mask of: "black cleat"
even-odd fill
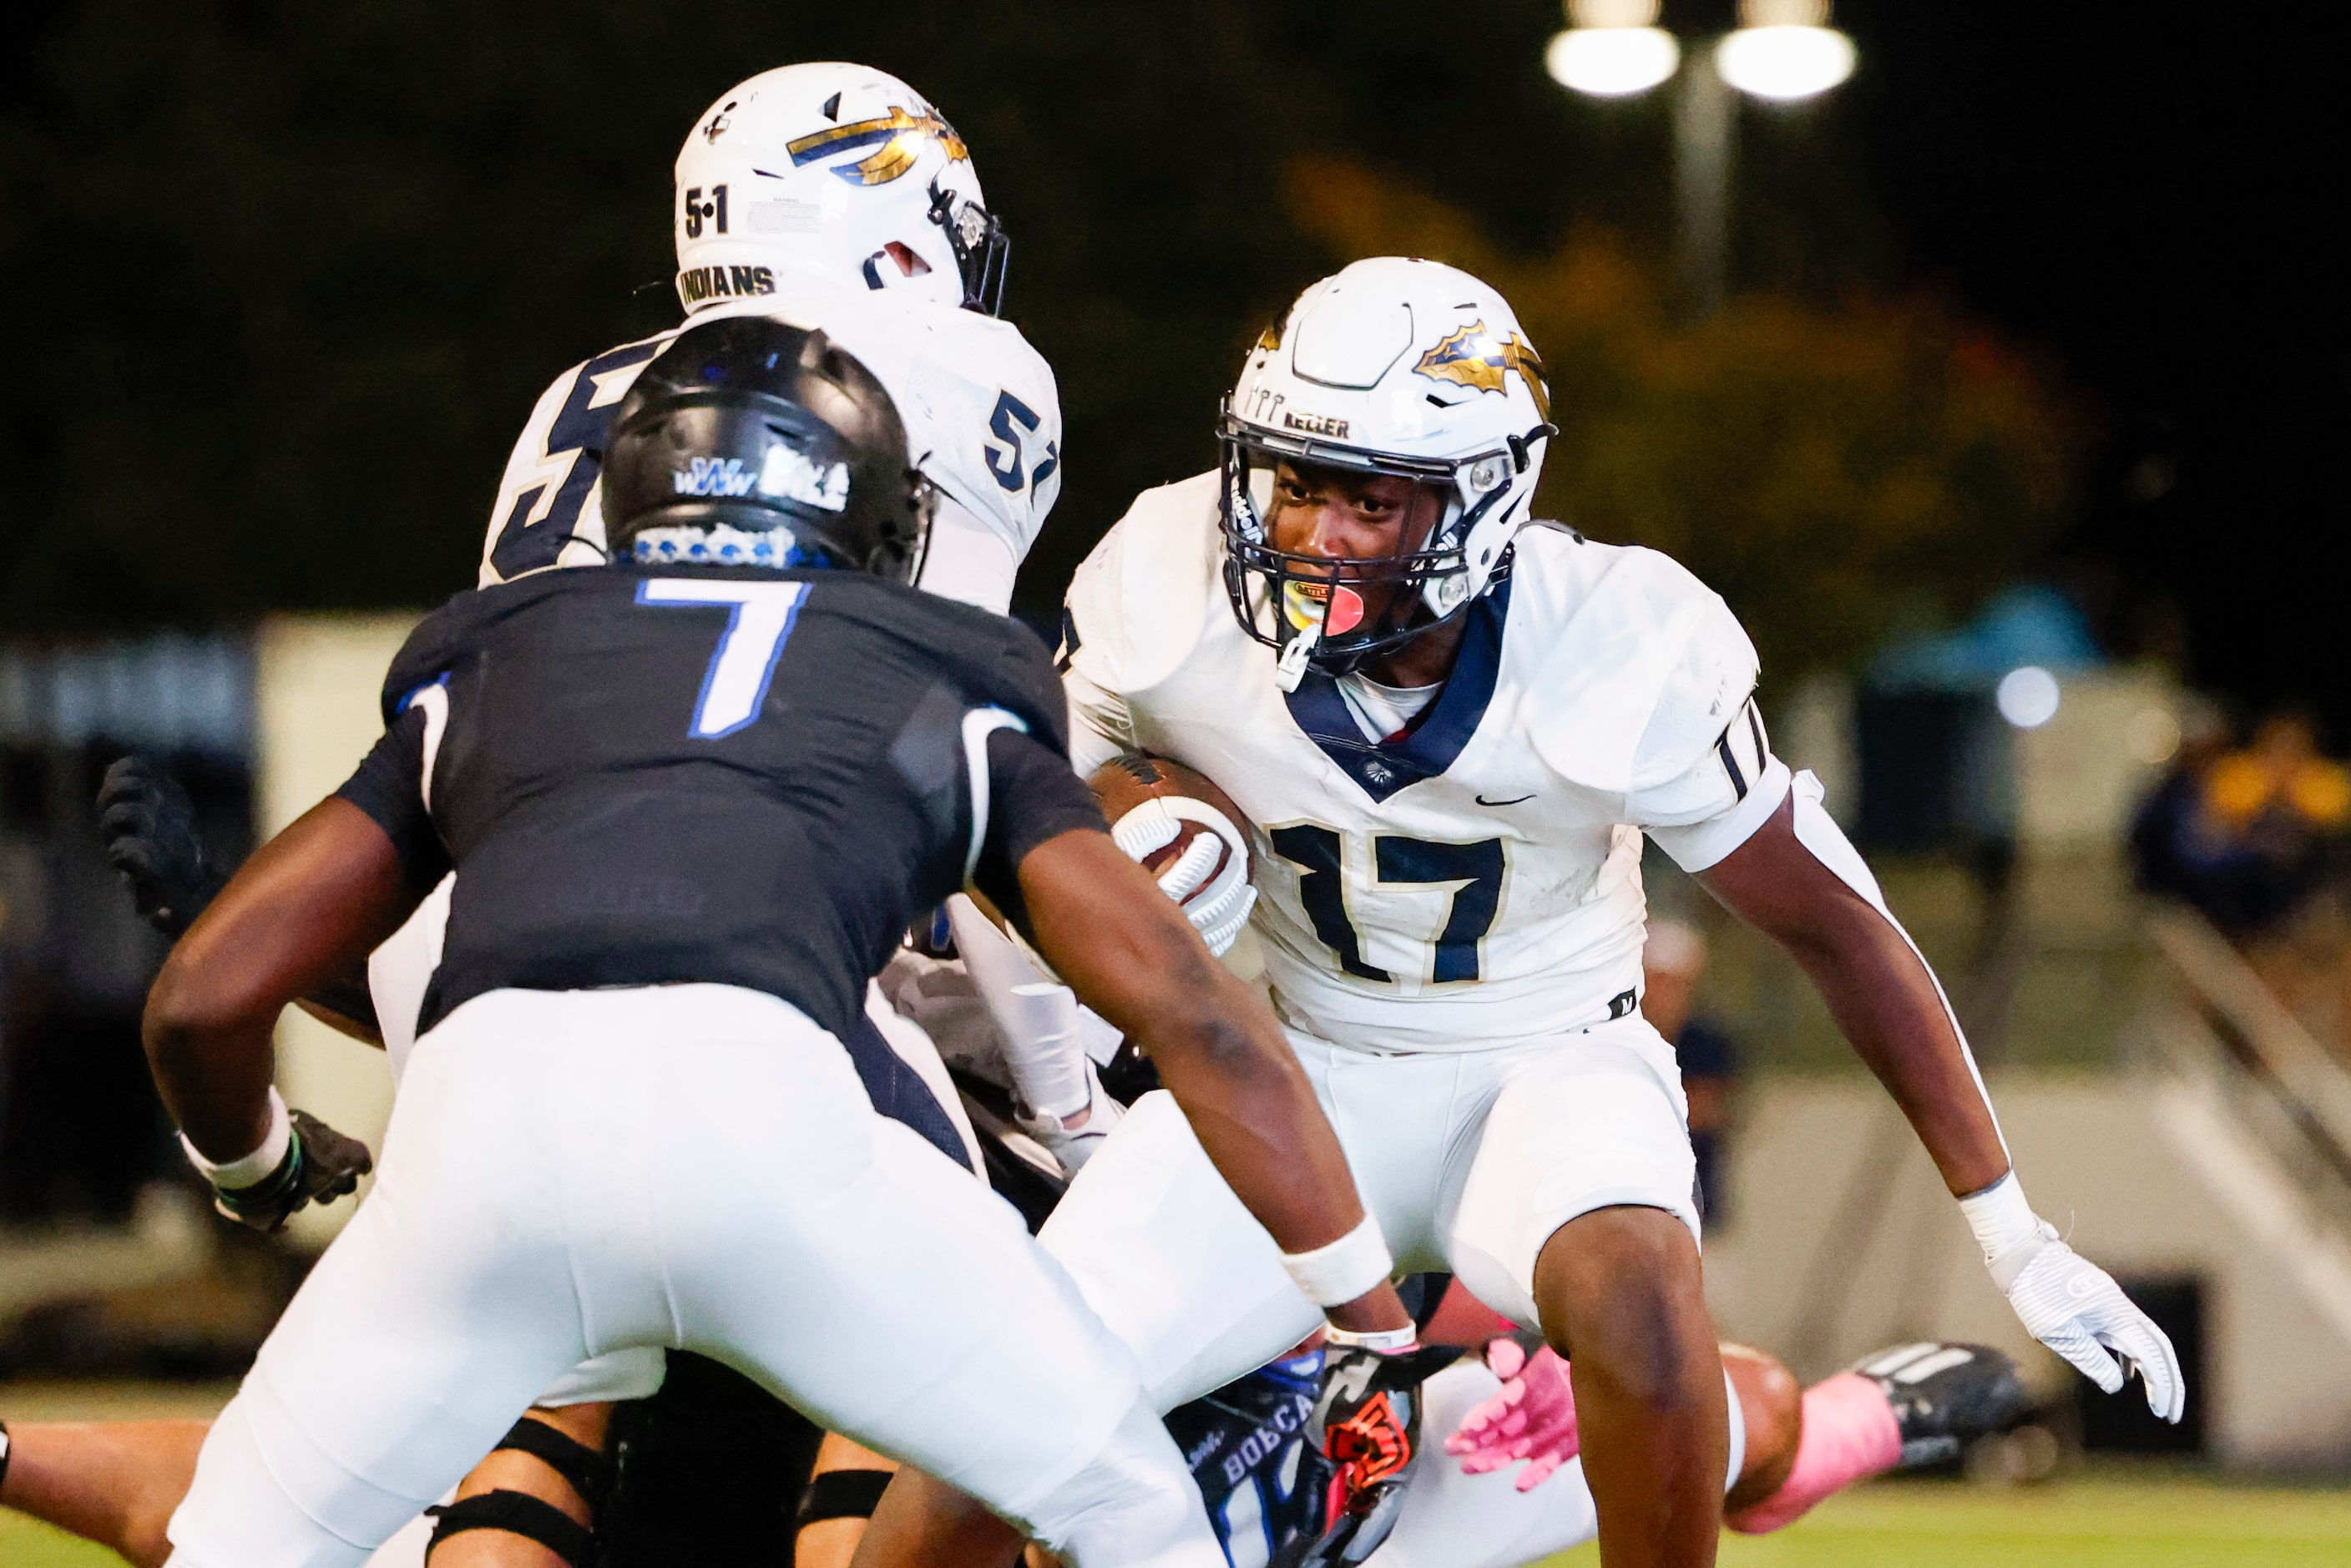
[[[1983,1345],[1924,1341],[1873,1354],[1851,1370],[1876,1382],[1895,1412],[1902,1441],[1900,1469],[1954,1462],[1977,1438],[2009,1428],[2029,1412],[2036,1403],[2009,1356]]]

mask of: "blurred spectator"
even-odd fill
[[[1677,921],[1653,918],[1649,924],[1644,955],[1643,1015],[1676,1050],[1686,1092],[1701,1212],[1710,1224],[1722,1220],[1728,1207],[1722,1164],[1732,1123],[1739,1051],[1727,1032],[1695,1013],[1696,991],[1708,957],[1706,940],[1695,928]]]
[[[2216,705],[2193,701],[2180,714],[2181,740],[2166,774],[2136,810],[2129,833],[2135,878],[2142,891],[2189,902],[2232,936],[2258,923],[2250,891],[2259,870],[2251,849],[2229,834],[2206,810],[2205,796],[2212,767],[2228,753],[2233,737],[2227,719]]]
[[[2242,943],[2290,925],[2325,885],[2351,821],[2351,770],[2320,754],[2315,728],[2308,715],[2289,709],[2264,719],[2247,748],[2225,751],[2226,731],[2214,716],[2191,717],[2172,770],[2141,807],[2133,823],[2132,846],[2138,883],[2147,891],[2181,897],[2199,908],[2233,940]]]

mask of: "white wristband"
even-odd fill
[[[183,1132],[179,1139],[190,1163],[214,1187],[231,1190],[255,1186],[271,1176],[284,1161],[293,1136],[288,1109],[274,1085],[269,1090],[270,1124],[259,1147],[237,1160],[216,1165],[206,1159]]]
[[[2012,1170],[1994,1185],[1958,1200],[1981,1251],[1988,1268],[2016,1247],[2039,1233],[2041,1222],[2022,1192],[2020,1182]]]
[[[1281,1263],[1304,1294],[1318,1306],[1328,1307],[1350,1302],[1388,1280],[1394,1264],[1375,1220],[1368,1212],[1359,1225],[1339,1239],[1301,1254],[1282,1253]]]
[[[1399,1354],[1417,1348],[1417,1330],[1410,1325],[1396,1330],[1355,1332],[1327,1324],[1325,1333],[1327,1343],[1343,1348],[1362,1348],[1387,1354]]]

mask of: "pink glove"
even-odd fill
[[[1545,1345],[1531,1358],[1514,1340],[1499,1337],[1486,1346],[1486,1365],[1505,1383],[1499,1392],[1469,1413],[1446,1442],[1446,1453],[1460,1458],[1464,1474],[1476,1475],[1498,1470],[1523,1458],[1531,1461],[1515,1486],[1522,1493],[1532,1490],[1579,1452],[1578,1430],[1568,1363]]]

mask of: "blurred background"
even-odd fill
[[[2050,1403],[2028,1435],[1970,1458],[1983,1482],[2180,1487],[2351,1475],[2351,662],[2342,654],[2346,244],[2325,215],[2344,187],[2337,9],[2107,3],[2022,9],[1870,0],[1613,0],[1102,5],[908,0],[885,10],[738,5],[197,3],[29,0],[0,59],[0,276],[18,369],[0,388],[0,1413],[71,1407],[92,1379],[232,1377],[301,1270],[303,1252],[242,1245],[204,1217],[180,1172],[136,1047],[136,1010],[160,953],[97,861],[89,803],[104,764],[132,747],[171,758],[229,861],[334,786],[371,737],[373,684],[413,614],[471,582],[502,461],[539,390],[566,365],[676,320],[666,223],[671,159],[697,111],[735,79],[796,58],[855,57],[909,78],[962,131],[1013,244],[1008,311],[1058,371],[1067,428],[1063,496],[1021,579],[1018,611],[1048,625],[1070,570],[1137,490],[1209,465],[1213,412],[1248,343],[1302,285],[1360,255],[1405,251],[1465,265],[1511,297],[1548,365],[1556,420],[1544,508],[1597,538],[1669,549],[1727,597],[1756,636],[1777,749],[1819,774],[1967,1019],[2035,1198],[2158,1315],[2189,1358],[2195,1394],[2176,1432],[2032,1360]],[[1652,855],[1652,899],[1673,927],[1651,994],[1687,996],[1686,1061],[1710,1166],[1709,1281],[1725,1331],[1776,1350],[1809,1379],[1904,1335],[1980,1337],[2029,1354],[1901,1121],[1846,1054],[1808,988]],[[2262,1563],[2351,1551],[2351,1508],[2326,1491],[2286,1556],[2260,1533],[2292,1510],[2155,1509],[2137,1491],[2103,1514],[2250,1543]],[[330,1120],[380,1118],[386,1092],[371,1052],[288,1028],[287,1077]],[[1769,47],[1760,26],[1837,29]]]

